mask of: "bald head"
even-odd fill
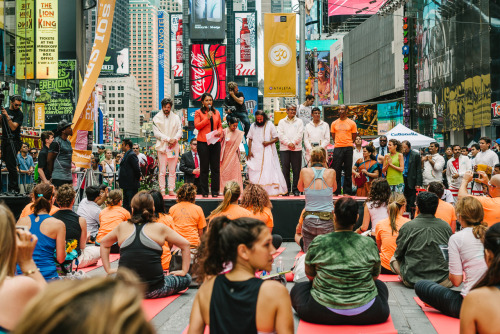
[[[489,182],[490,186],[488,188],[489,195],[494,198],[496,197],[500,197],[500,175],[493,175],[490,180]]]
[[[491,178],[490,183],[495,186],[498,187],[500,187],[500,175],[493,175]]]

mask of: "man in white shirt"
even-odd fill
[[[90,240],[95,242],[95,238],[98,232],[100,226],[99,215],[101,211],[100,205],[102,205],[106,199],[108,194],[108,188],[103,185],[102,188],[98,185],[90,185],[85,190],[86,197],[79,203],[77,213],[81,217],[85,219],[87,223],[87,235]]]
[[[491,139],[487,137],[481,137],[479,141],[480,150],[477,154],[475,158],[475,171],[478,165],[485,165],[493,170],[495,165],[499,163],[499,159],[496,153],[490,149],[491,143]],[[492,174],[490,172],[486,174]]]
[[[436,142],[432,142],[429,146],[429,155],[422,157],[422,162],[424,163],[423,176],[423,185],[426,186],[431,182],[442,182],[443,169],[445,168],[445,161],[443,157],[438,153],[439,148],[439,144]]]
[[[299,107],[297,113],[297,117],[303,121],[304,126],[305,126],[312,121],[312,106],[314,103],[315,99],[313,95],[307,95],[306,97],[306,101],[302,104]]]
[[[157,114],[153,119],[153,131],[157,141],[155,148],[158,154],[159,170],[159,184],[162,195],[165,196],[165,179],[167,165],[169,170],[168,188],[170,197],[176,194],[174,193],[176,174],[176,169],[179,152],[179,146],[178,142],[182,135],[182,128],[179,116],[172,112],[171,111],[173,103],[171,99],[165,97],[161,102],[162,108],[162,112]]]
[[[326,151],[327,147],[330,143],[330,138],[329,125],[325,122],[321,120],[321,112],[319,108],[315,107],[312,110],[312,117],[313,121],[308,123],[305,127],[304,134],[304,144],[306,151],[306,161],[308,165],[310,158],[310,154],[314,146],[319,146],[323,147]]]
[[[453,157],[448,160],[446,170],[446,174],[448,185],[450,191],[453,196],[454,201],[456,201],[458,196],[458,192],[460,188],[462,181],[463,177],[467,171],[472,170],[470,159],[468,157],[461,154],[461,149],[460,145],[452,145],[453,153]]]
[[[304,129],[304,123],[298,118],[296,116],[297,109],[295,104],[289,104],[287,107],[287,117],[279,121],[277,129],[278,135],[280,142],[280,154],[283,174],[285,178],[287,189],[292,191],[295,196],[301,195],[297,188],[301,166],[302,154],[302,141]],[[290,179],[290,165],[293,173],[293,185],[291,188]]]

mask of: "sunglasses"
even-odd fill
[[[13,105],[16,107],[20,107],[23,105],[19,103],[18,105],[17,103]]]
[[[318,68],[319,71],[326,71],[326,68]]]

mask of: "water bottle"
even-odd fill
[[[280,255],[277,259],[276,263],[276,267],[277,273],[279,273],[283,271],[284,271],[283,266],[283,260],[281,256]]]

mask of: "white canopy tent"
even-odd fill
[[[402,124],[399,124],[385,134],[389,141],[391,139],[396,139],[400,141],[407,140],[411,143],[413,149],[423,147],[427,147],[430,143],[435,141],[435,139],[430,137],[425,136],[414,131],[408,128]],[[372,141],[375,147],[380,147],[379,140],[380,137]]]

